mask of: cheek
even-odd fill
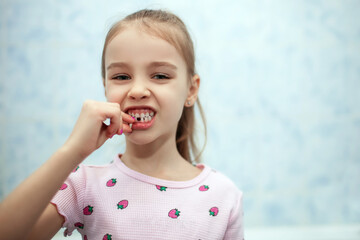
[[[125,95],[125,91],[124,90],[120,88],[106,87],[105,90],[105,95],[108,102],[121,102]]]
[[[166,117],[169,121],[176,123],[180,120],[184,106],[184,105],[186,98],[187,97],[182,94],[170,94],[170,92],[167,94],[162,95],[163,110],[165,111]]]

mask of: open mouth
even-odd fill
[[[147,108],[143,108],[145,109],[130,109],[127,111],[127,115],[128,114],[134,118],[136,122],[142,122],[142,123],[146,122],[150,122],[153,118],[155,116],[156,112],[151,109]]]

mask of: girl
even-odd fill
[[[199,162],[198,153],[193,139],[194,119],[194,103],[200,104],[197,97],[201,78],[195,72],[193,43],[183,22],[176,16],[171,13],[159,10],[141,10],[114,24],[106,36],[102,58],[102,76],[107,102],[86,101],[71,135],[62,147],[41,167],[8,196],[0,205],[0,237],[7,239],[49,239],[62,227],[66,228],[65,235],[70,235],[75,228],[86,239],[243,239],[242,206],[242,194],[228,178],[203,164],[192,164],[191,155],[197,156],[194,162]],[[117,155],[112,163],[104,166],[78,166],[85,158],[115,135],[125,133],[126,149],[124,153]],[[110,119],[110,125],[104,124],[105,119]]]

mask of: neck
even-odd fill
[[[175,139],[171,138],[167,138],[161,142],[160,138],[153,142],[143,145],[137,145],[127,140],[126,143],[126,149],[123,155],[122,160],[128,167],[148,175],[155,176],[162,175],[163,173],[180,166],[187,163],[185,159],[183,159],[177,150],[176,143]]]

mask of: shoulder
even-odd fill
[[[225,187],[228,189],[237,190],[235,191],[240,191],[238,187],[236,185],[228,176],[223,173],[222,172],[210,167],[211,166],[205,166],[210,169],[209,179],[218,185],[220,185]]]
[[[81,164],[74,169],[71,175],[76,176],[76,175],[81,176],[86,178],[90,176],[93,177],[94,175],[98,175],[100,176],[109,172],[115,171],[116,167],[114,163],[112,162],[107,164],[101,165]]]
[[[242,192],[234,182],[227,176],[223,173],[210,167],[211,166],[204,165],[206,169],[207,168],[211,170],[208,176],[203,182],[209,184],[209,188],[212,188],[213,191],[222,196],[227,197],[232,200],[237,202],[238,200],[242,198],[243,193]]]
[[[94,183],[99,182],[100,179],[105,178],[109,176],[114,175],[114,172],[116,172],[116,168],[113,163],[108,163],[110,164],[100,165],[79,164],[69,175],[64,184],[67,185],[71,185],[76,189],[81,190],[85,190],[89,185],[89,184],[93,186]]]

